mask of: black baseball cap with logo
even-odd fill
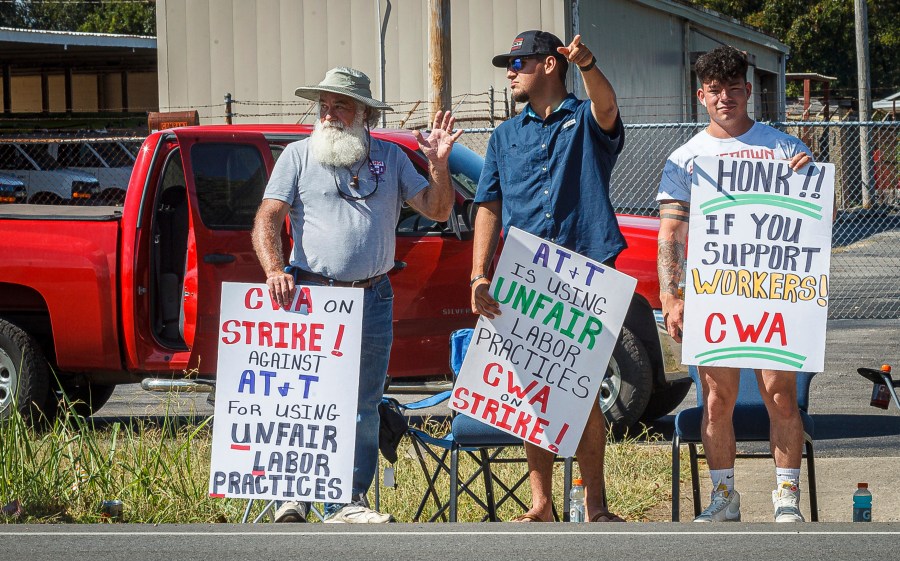
[[[510,58],[523,57],[534,55],[552,55],[562,58],[562,55],[557,51],[557,47],[561,47],[565,46],[561,40],[551,33],[538,30],[531,30],[520,33],[514,40],[508,54],[502,54],[494,56],[491,63],[496,67],[501,68],[506,68]]]

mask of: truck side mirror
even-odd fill
[[[452,220],[454,232],[459,240],[464,241],[473,239],[474,233],[474,220],[476,205],[472,199],[467,199],[460,203],[454,203]]]

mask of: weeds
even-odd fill
[[[186,523],[239,522],[248,502],[241,499],[213,499],[208,496],[209,465],[211,450],[211,417],[180,425],[168,415],[159,423],[137,421],[97,427],[92,420],[73,415],[70,403],[51,426],[39,431],[30,427],[17,413],[0,423],[0,505],[19,499],[25,513],[18,518],[0,517],[0,521],[92,523],[102,521],[100,506],[103,500],[118,499],[124,502],[123,521],[138,523]],[[669,447],[655,445],[656,439],[645,432],[636,438],[621,439],[607,447],[606,475],[610,508],[630,520],[643,520],[651,509],[671,499]],[[411,521],[427,486],[411,441],[407,439],[400,446],[400,457],[395,465],[397,487],[380,489],[380,508],[402,522]],[[469,496],[459,497],[459,521],[478,521],[484,515]],[[495,469],[504,480],[515,480],[526,473],[524,464],[502,464]],[[501,519],[507,520],[523,511],[521,506],[509,500],[498,509]],[[562,508],[562,469],[560,463],[553,476],[557,510]],[[460,475],[466,477],[477,467],[471,459],[460,455]],[[448,499],[449,480],[445,474],[436,484],[444,502]],[[431,420],[424,426],[434,434],[444,434],[448,426]],[[526,480],[517,493],[526,505],[530,500],[530,490]],[[523,457],[522,448],[504,450],[503,458]],[[428,503],[422,518],[426,520],[436,511],[432,500]],[[262,511],[265,501],[255,501],[252,516]],[[480,481],[472,485],[483,498],[483,486]],[[433,460],[425,463],[433,471]]]

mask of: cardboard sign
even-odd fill
[[[351,501],[360,361],[363,291],[359,289],[299,285],[290,310],[276,308],[264,284],[222,283],[215,412],[209,492],[210,496],[343,503]]]
[[[453,391],[450,408],[563,456],[572,456],[577,448],[591,408],[594,404],[636,286],[636,280],[615,270],[515,228],[510,228],[490,290],[503,312],[493,320],[480,317]]]
[[[685,364],[818,372],[824,369],[824,358],[834,194],[834,165],[813,163],[795,173],[784,160],[755,160],[699,156],[694,162],[685,297],[683,360]]]

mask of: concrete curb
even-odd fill
[[[819,522],[852,522],[852,496],[859,482],[867,482],[873,495],[872,519],[876,522],[900,522],[900,457],[861,457],[857,458],[816,458],[815,464],[818,489]],[[773,509],[770,495],[775,486],[774,464],[769,458],[742,459],[736,461],[735,471],[736,489],[741,493],[741,513],[743,522],[773,522]],[[690,522],[693,512],[688,471],[681,487],[681,504],[682,520]],[[810,515],[806,464],[805,459],[801,471],[802,512],[809,521]],[[711,482],[705,465],[701,464],[700,470],[701,484],[701,496],[705,501],[711,490]]]

